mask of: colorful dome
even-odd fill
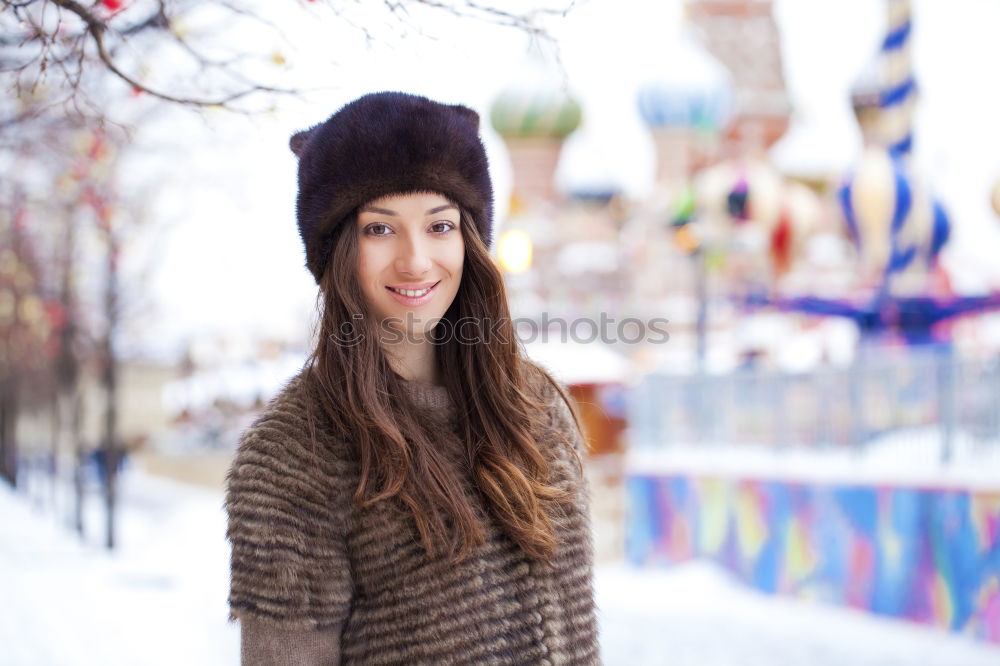
[[[564,138],[575,130],[580,124],[582,113],[580,104],[570,96],[557,90],[509,90],[502,93],[493,104],[490,114],[491,122],[495,130],[504,138],[517,137],[543,137]]]
[[[529,137],[565,138],[580,125],[582,115],[581,104],[566,91],[563,74],[557,66],[555,56],[544,51],[546,46],[536,41],[531,46],[523,65],[517,69],[519,76],[502,90],[491,107],[490,116],[492,126],[504,138]]]
[[[637,93],[638,109],[646,125],[653,129],[670,127],[703,129],[709,131],[716,131],[723,127],[729,118],[733,104],[733,86],[728,72],[692,37],[683,34],[663,57],[664,73],[641,85]]]

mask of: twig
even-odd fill
[[[210,107],[222,106],[257,92],[265,92],[289,94],[295,94],[299,91],[260,85],[254,85],[241,91],[237,91],[216,99],[200,99],[179,97],[162,92],[145,85],[121,70],[108,54],[104,39],[107,26],[84,7],[75,0],[50,0],[56,4],[79,16],[85,23],[97,49],[98,56],[108,70],[127,84],[156,98],[182,105]]]

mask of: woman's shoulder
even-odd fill
[[[351,595],[343,544],[350,522],[353,469],[350,463],[337,456],[326,436],[313,443],[306,412],[308,396],[301,374],[293,377],[262,411],[254,423],[244,431],[226,478],[225,507],[228,518],[226,535],[231,545],[230,619],[253,618],[284,629],[307,630],[336,625],[345,618]],[[316,432],[324,432],[319,423]]]
[[[558,379],[542,365],[523,356],[521,360],[522,373],[533,398],[542,405],[548,416],[548,426],[559,433],[565,441],[572,442],[578,452],[583,453],[585,445],[579,425],[575,401],[566,384]]]
[[[573,400],[566,384],[558,379],[542,365],[526,357],[522,357],[520,362],[522,375],[533,399],[542,403],[546,408],[557,410],[566,407],[566,399]]]
[[[283,387],[268,403],[251,425],[242,432],[227,478],[230,495],[242,488],[236,481],[242,478],[253,477],[271,485],[270,491],[286,490],[292,494],[301,493],[304,488],[330,488],[334,479],[351,475],[351,467],[348,460],[348,447],[333,436],[328,428],[324,427],[319,405],[307,403],[313,399],[304,370],[288,380]],[[310,424],[309,411],[313,414],[314,422]]]
[[[521,356],[519,360],[521,373],[534,398],[540,400],[551,401],[556,393],[554,385],[560,384],[545,367],[537,362],[525,356]]]
[[[303,440],[309,437],[309,431],[303,370],[285,382],[280,391],[270,400],[253,421],[241,434],[237,449],[237,460],[242,454],[257,450],[263,451],[267,450],[284,451],[286,455],[296,454],[302,448]]]

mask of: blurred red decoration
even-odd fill
[[[84,190],[82,197],[85,203],[95,209],[99,204],[99,198],[94,188],[88,185]]]
[[[57,301],[48,301],[46,304],[47,315],[51,326],[54,331],[61,330],[65,325],[67,320],[66,313],[64,306]]]
[[[770,247],[773,263],[778,274],[782,274],[787,273],[791,266],[792,233],[791,224],[788,214],[783,212],[771,236],[771,245]]]
[[[102,134],[99,132],[95,132],[93,141],[90,148],[88,157],[93,160],[96,160],[103,156],[105,152],[105,143]]]

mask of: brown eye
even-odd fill
[[[443,222],[438,222],[432,225],[431,229],[438,234],[444,234],[450,231],[455,228],[455,224],[449,221],[441,221]]]
[[[372,236],[381,236],[388,235],[390,228],[383,223],[375,223],[368,225],[365,229],[365,234]]]

